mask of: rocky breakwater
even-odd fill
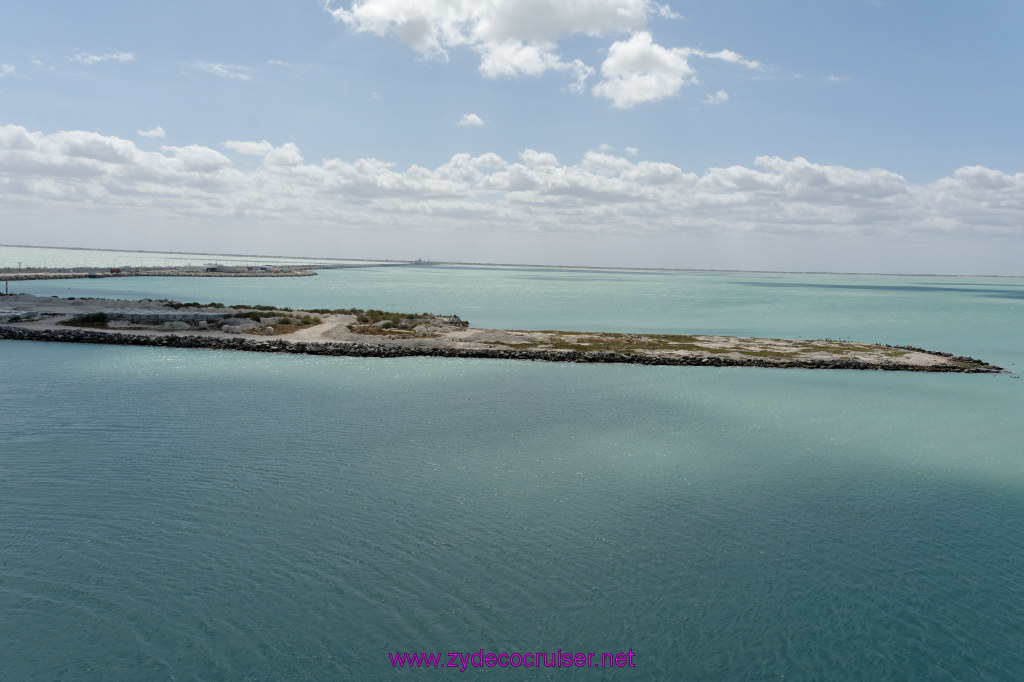
[[[997,373],[1004,370],[976,359],[914,348],[907,349],[947,358],[947,362],[927,365],[915,365],[886,361],[870,362],[847,358],[825,359],[779,359],[755,357],[712,357],[692,355],[497,347],[460,347],[456,345],[412,345],[363,342],[311,341],[293,341],[282,338],[255,339],[231,335],[186,335],[167,333],[146,335],[72,328],[64,329],[34,329],[8,325],[0,327],[0,339],[124,345],[129,346],[162,347],[336,356],[394,358],[413,356],[543,361],[585,363],[619,363],[648,365],[868,370],[974,373]]]

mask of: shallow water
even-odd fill
[[[1020,444],[1023,382],[1013,373],[996,376],[579,365],[478,360],[326,358],[0,341],[0,605],[0,678],[375,679],[391,675],[388,651],[634,651],[637,679],[1012,679],[1024,676],[1024,529],[1024,458]],[[1020,366],[1021,280],[461,268],[378,268],[282,280],[90,280],[75,282],[72,295],[124,294],[129,285],[171,298],[456,312],[478,326],[719,332],[909,343],[972,355],[1016,370]],[[592,679],[599,671],[539,670],[526,677]],[[31,282],[23,289],[54,294],[71,283]]]

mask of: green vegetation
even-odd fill
[[[191,302],[185,303],[174,301],[165,301],[164,304],[168,307],[172,308],[176,310],[182,308],[225,308],[224,304],[217,302],[213,302],[204,304],[197,302]]]
[[[360,310],[348,312],[356,316],[356,322],[349,325],[349,330],[360,334],[375,335],[417,335],[413,331],[415,327],[428,321],[434,317],[428,313],[414,314],[408,314],[389,312],[378,310],[370,310],[364,311]]]
[[[379,324],[381,328],[389,329],[394,328],[402,328],[409,329],[421,323],[431,316],[428,314],[407,314],[381,311],[379,310],[368,310],[356,314],[358,324],[366,324],[375,325]]]
[[[246,309],[266,311],[285,311],[289,312],[293,309],[285,307],[279,307],[267,305],[253,305],[235,304],[228,307],[238,310]]]
[[[61,325],[75,327],[98,328],[107,329],[108,316],[102,312],[95,312],[76,319],[69,319],[57,323]]]
[[[720,355],[739,353],[745,356],[783,360],[797,359],[812,354],[823,354],[843,358],[859,351],[879,352],[879,346],[843,341],[802,341],[775,339],[752,339],[747,344],[743,338],[732,339],[732,343],[720,346],[710,340],[690,335],[675,335],[573,332],[546,330],[532,333],[548,335],[547,339],[520,343],[488,342],[489,345],[558,350],[596,352],[615,352],[629,355],[641,352],[681,352]],[[891,348],[884,351],[887,357],[897,358],[905,355],[908,351]]]
[[[254,330],[254,333],[258,333],[265,332],[268,327],[272,327],[275,335],[289,334],[305,327],[318,325],[322,323],[322,318],[305,315],[299,319],[295,319],[287,317],[279,317],[277,321]]]
[[[407,331],[435,316],[428,313],[408,314],[356,308],[312,308],[308,312],[320,315],[351,315],[357,318],[356,323],[349,327],[355,331],[360,331],[364,333],[381,333],[381,329],[399,332]],[[247,311],[237,313],[236,317],[259,320],[269,317],[279,317],[278,325],[292,325],[301,326],[322,323],[321,319],[306,314],[302,318],[286,317],[279,314],[295,312],[292,308],[260,304],[234,304],[227,306],[218,302],[205,303],[191,302],[163,301],[164,304],[173,309],[190,308],[230,308],[237,311]],[[364,331],[364,327],[372,327],[374,331]],[[377,327],[373,327],[381,322],[385,323]],[[263,316],[259,313],[271,313]]]

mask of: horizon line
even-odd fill
[[[730,268],[662,267],[607,266],[595,265],[574,265],[564,264],[556,265],[521,263],[503,263],[468,261],[437,261],[418,259],[343,258],[339,257],[314,259],[302,256],[226,253],[140,249],[124,249],[66,246],[52,246],[13,244],[0,244],[0,248],[27,248],[108,252],[115,253],[136,253],[190,255],[286,259],[304,261],[313,264],[326,261],[359,261],[389,263],[428,263],[434,265],[461,265],[495,267],[518,267],[567,269],[666,272],[699,272],[722,273],[777,274],[886,276],[901,277],[965,277],[988,278],[1022,278],[1024,275],[980,274],[864,272],[856,271],[743,269]]]

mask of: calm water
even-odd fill
[[[350,270],[294,279],[154,279],[25,283],[18,290],[50,294],[175,298],[459,313],[477,326],[715,332],[909,343],[972,355],[1012,369],[999,376],[567,365],[479,360],[313,358],[0,341],[0,679],[390,679],[389,651],[635,651],[634,679],[1009,680],[1024,677],[1024,455],[1021,440],[1024,280],[679,273],[456,267]],[[510,671],[517,679],[595,679],[600,671]],[[462,679],[466,674],[430,671],[433,679]]]

